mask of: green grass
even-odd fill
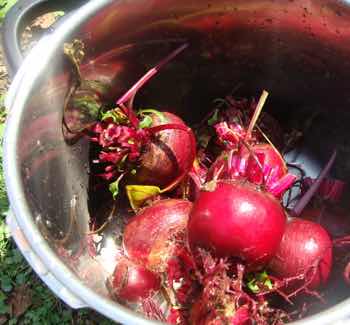
[[[8,11],[17,1],[18,0],[0,0],[0,23],[4,18],[5,16]]]

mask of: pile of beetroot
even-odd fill
[[[92,177],[103,179],[118,207],[118,201],[128,198],[130,206],[135,215],[128,219],[123,234],[123,249],[118,255],[114,272],[106,281],[107,288],[114,299],[141,312],[147,317],[174,324],[226,324],[239,325],[262,324],[282,324],[304,316],[310,305],[323,302],[322,288],[327,284],[336,261],[343,265],[338,270],[349,283],[350,269],[344,247],[350,243],[350,238],[339,230],[339,225],[348,223],[348,216],[339,204],[344,185],[341,181],[328,178],[328,173],[335,159],[335,152],[317,179],[293,175],[279,150],[285,146],[283,138],[284,133],[279,124],[270,114],[261,111],[269,94],[264,90],[258,102],[228,96],[192,129],[178,116],[163,109],[136,109],[133,104],[137,91],[165,65],[188,46],[184,44],[147,73],[109,109],[101,109],[98,122],[91,125],[85,132],[97,150],[92,164],[98,166],[100,172]]]

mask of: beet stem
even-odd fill
[[[251,135],[252,132],[258,119],[263,108],[269,93],[265,90],[264,89],[258,103],[253,116],[250,122],[246,135],[245,139],[248,140],[250,139]]]
[[[335,149],[332,155],[327,164],[321,172],[316,180],[311,186],[308,190],[298,202],[295,206],[291,212],[292,216],[296,217],[300,215],[306,206],[310,201],[319,188],[324,179],[328,174],[335,161],[337,153]]]
[[[139,120],[137,116],[134,111],[130,105],[127,108],[124,104],[120,104],[119,106],[127,116],[130,122],[133,127],[138,128],[139,124]],[[132,98],[133,100],[133,97]]]
[[[160,69],[174,58],[181,52],[186,48],[188,47],[188,43],[186,43],[181,46],[171,53],[157,64],[156,66],[151,69],[134,84],[126,93],[117,100],[117,105],[123,104],[127,101],[131,99],[141,87],[151,79]]]
[[[296,178],[296,176],[292,174],[287,174],[285,175],[272,185],[268,189],[270,193],[277,197],[278,197],[289,188],[295,182]]]

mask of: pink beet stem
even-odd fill
[[[189,166],[189,170],[184,170],[183,173],[178,176],[172,183],[162,190],[162,192],[166,192],[170,190],[179,183],[182,179],[189,171],[192,167],[193,162],[195,160],[196,156],[196,140],[193,132],[192,129],[186,126],[181,124],[169,123],[170,124],[165,124],[152,127],[151,127],[147,129],[150,133],[154,134],[162,131],[169,130],[180,130],[185,132],[189,135],[190,139],[190,145],[192,153],[192,157],[191,158],[192,164],[190,165]]]
[[[284,192],[295,182],[296,178],[296,176],[292,174],[286,174],[276,182],[271,185],[268,190],[270,193],[276,197],[278,197]]]
[[[126,93],[117,100],[117,105],[123,104],[132,98],[141,87],[147,82],[165,65],[174,58],[181,52],[186,48],[188,47],[188,43],[186,43],[181,46],[171,53],[157,64],[156,66],[151,69],[134,84]]]
[[[310,201],[314,195],[318,190],[324,179],[328,174],[335,160],[337,154],[336,150],[334,150],[332,155],[327,164],[321,172],[316,180],[298,202],[294,208],[291,212],[292,215],[296,217],[300,215],[301,214],[303,210]]]

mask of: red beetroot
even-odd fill
[[[296,218],[291,220],[287,225],[286,230],[284,234],[278,250],[275,256],[272,260],[269,266],[276,276],[282,279],[290,278],[299,275],[304,275],[307,284],[307,288],[314,289],[322,285],[327,283],[330,273],[332,265],[332,242],[325,229],[318,224],[310,221]]]
[[[156,185],[162,187],[166,187],[176,179],[188,172],[191,168],[195,157],[194,152],[195,149],[191,147],[191,136],[187,133],[181,130],[175,130],[164,130],[155,135],[153,140],[146,145],[140,158],[140,167],[139,167],[136,175],[136,179],[139,184],[152,185]],[[154,114],[151,115],[153,122],[152,126],[156,126],[166,124],[173,124],[180,125],[187,127],[181,118],[169,112],[162,112],[163,120]]]
[[[285,230],[286,216],[284,210],[278,201],[271,195],[248,182],[237,180],[233,181],[217,181],[210,189],[202,190],[192,209],[188,225],[188,237],[191,249],[195,252],[198,247],[212,250],[215,256],[226,257],[237,257],[245,261],[250,268],[261,268],[273,257],[277,250]]]
[[[170,199],[154,202],[153,205],[142,209],[127,225],[124,232],[123,241],[124,248],[128,256],[132,259],[140,263],[148,268],[157,272],[164,272],[175,248],[175,240],[179,240],[179,235],[184,238],[186,226],[188,221],[188,216],[192,207],[192,203],[184,200]]]
[[[99,158],[93,161],[96,163],[104,164],[104,173],[98,175],[110,181],[115,180],[111,190],[115,196],[119,191],[113,191],[118,185],[120,178],[127,174],[136,174],[130,177],[130,181],[145,185],[157,185],[168,190],[172,188],[176,185],[184,178],[191,168],[196,155],[195,148],[196,147],[194,135],[190,128],[186,126],[182,120],[174,114],[166,112],[164,113],[159,112],[151,114],[151,125],[142,129],[129,124],[121,125],[113,121],[114,116],[127,118],[121,111],[115,110],[108,113],[108,117],[103,121],[96,124],[92,130],[94,134],[91,138],[91,141],[97,142],[101,147]]]
[[[107,287],[114,298],[120,301],[133,302],[137,302],[144,298],[147,298],[159,290],[161,282],[159,276],[142,266],[138,265],[125,257],[120,257],[118,261],[112,276],[107,281]]]
[[[101,146],[98,158],[93,161],[102,164],[104,171],[98,175],[111,182],[109,188],[115,199],[119,192],[119,183],[123,177],[133,175],[134,180],[138,181],[138,185],[148,185],[164,187],[163,191],[171,190],[183,179],[190,170],[196,155],[196,143],[194,135],[191,129],[185,125],[183,121],[175,115],[167,112],[161,113],[154,110],[141,110],[139,117],[134,110],[133,104],[136,94],[149,80],[157,74],[160,69],[185,49],[189,44],[184,44],[172,52],[144,75],[116,101],[117,108],[104,113],[101,122],[96,123],[91,129],[92,134],[90,139]],[[140,116],[145,119],[140,121]]]

